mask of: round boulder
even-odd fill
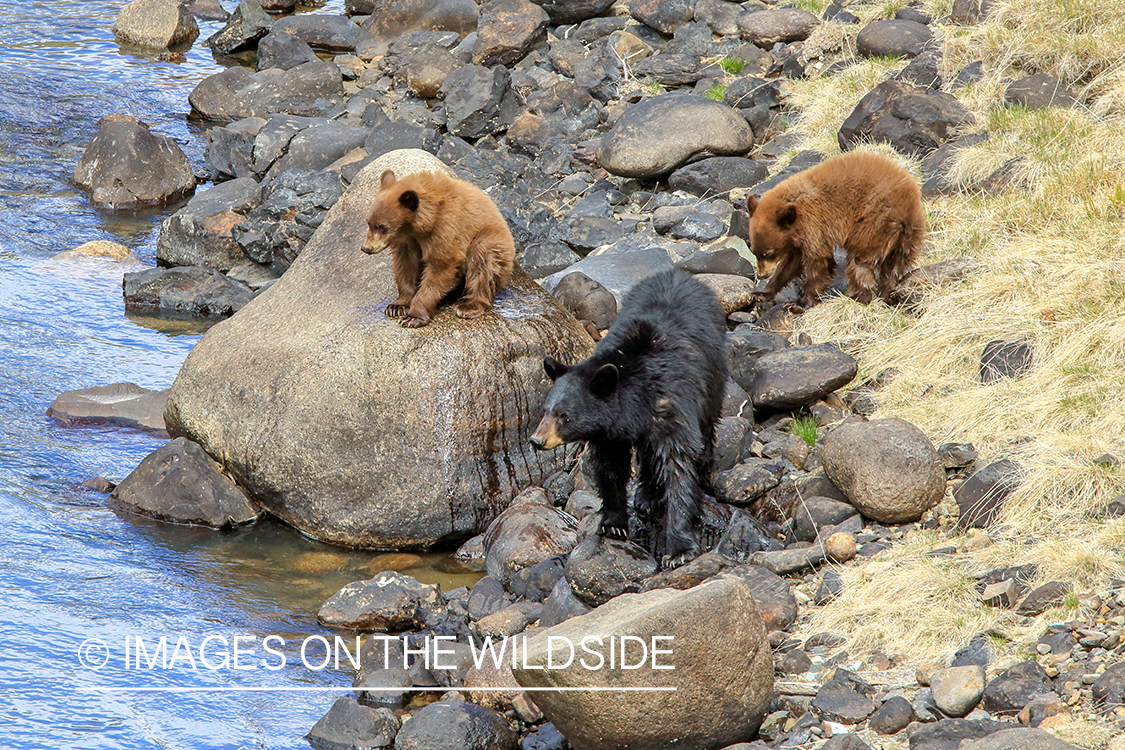
[[[945,473],[932,442],[918,427],[898,417],[877,420],[845,423],[828,434],[823,445],[823,464],[829,478],[865,516],[881,523],[908,523],[918,521],[922,514],[940,501],[945,492]]]
[[[576,24],[591,18],[600,16],[608,10],[613,4],[613,0],[531,0],[547,12],[552,25]]]
[[[864,27],[859,33],[856,40],[858,53],[866,57],[890,57],[915,56],[932,38],[932,33],[927,26],[916,21],[892,19],[886,19],[873,22]]]
[[[181,49],[190,47],[199,34],[199,29],[190,11],[179,0],[135,0],[121,9],[113,25],[113,32],[118,44],[157,50]]]
[[[741,36],[760,47],[768,49],[778,42],[785,43],[806,40],[820,22],[816,16],[806,11],[794,8],[749,11],[738,18],[738,26]]]
[[[545,353],[563,361],[579,361],[591,354],[592,342],[582,327],[549,295],[519,271],[496,299],[494,310],[477,319],[463,320],[448,306],[441,306],[432,323],[424,329],[406,329],[384,315],[384,307],[397,296],[388,253],[369,256],[361,250],[368,214],[385,168],[398,174],[450,168],[425,151],[405,150],[388,153],[364,168],[337,202],[288,271],[235,316],[208,330],[189,355],[172,387],[165,415],[172,434],[193,436],[272,512],[312,537],[344,545],[387,548],[426,548],[440,541],[483,531],[520,491],[561,470],[572,449],[536,454],[527,442],[550,384],[541,367]]]
[[[647,99],[630,107],[603,138],[596,152],[597,160],[607,171],[620,176],[644,179],[661,177],[670,173],[693,157],[701,154],[720,155],[743,155],[754,146],[753,132],[739,111],[713,100],[690,93],[672,92]]]
[[[194,191],[196,180],[187,158],[175,141],[166,136],[151,133],[147,126],[130,117],[112,114],[101,120],[98,131],[78,162],[72,180],[80,188],[89,192],[91,204],[118,210],[131,210],[162,205],[180,199]]]
[[[518,746],[518,737],[503,716],[488,708],[463,701],[449,700],[428,705],[417,712],[405,723],[395,739],[394,746],[398,750],[515,750]]]
[[[492,522],[485,534],[486,568],[488,574],[506,582],[517,572],[553,557],[570,552],[577,543],[577,521],[572,516],[549,505],[536,502],[530,502],[511,506]]]

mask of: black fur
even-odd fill
[[[715,431],[728,374],[725,347],[725,316],[715,296],[706,285],[686,273],[666,271],[642,280],[628,293],[616,321],[588,360],[568,367],[548,357],[543,364],[547,373],[555,382],[545,402],[545,420],[553,418],[558,436],[565,442],[588,440],[588,456],[603,503],[601,535],[622,538],[627,535],[628,522],[626,486],[631,474],[634,448],[638,466],[638,483],[634,505],[639,527],[652,554],[663,555],[664,564],[677,565],[699,555],[698,526],[704,480],[710,475]]]

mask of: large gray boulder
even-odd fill
[[[164,264],[178,266],[200,266],[225,272],[247,260],[246,254],[233,237],[232,230],[245,220],[247,212],[262,202],[260,186],[252,177],[244,177],[218,184],[192,198],[187,205],[162,223],[156,249],[157,258]]]
[[[526,486],[540,483],[564,465],[565,450],[536,455],[527,442],[550,384],[541,367],[545,353],[567,362],[583,360],[593,349],[587,333],[552,298],[519,271],[497,299],[494,311],[476,320],[461,320],[446,305],[424,330],[407,329],[386,318],[382,308],[397,296],[387,253],[368,257],[360,248],[366,232],[366,218],[384,168],[399,173],[449,169],[429,153],[409,150],[387,153],[360,172],[285,275],[233,317],[210,329],[191,352],[173,386],[165,415],[171,433],[195,438],[269,510],[312,537],[344,545],[390,548],[427,547],[441,540],[478,533]]]
[[[188,99],[192,109],[191,115],[200,119],[218,122],[231,122],[250,117],[267,117],[273,113],[285,113],[297,115],[320,115],[343,98],[342,74],[335,62],[315,60],[288,69],[270,68],[253,73],[240,66],[234,66],[203,79],[190,93]]]
[[[173,139],[166,136],[151,133],[146,125],[127,115],[114,114],[101,119],[98,131],[75,167],[72,180],[80,188],[89,192],[91,204],[119,210],[131,210],[162,205],[182,198],[194,191],[196,180],[186,156]]]
[[[618,596],[596,609],[529,636],[513,675],[520,686],[579,688],[575,690],[534,692],[535,703],[577,750],[662,750],[671,746],[683,750],[709,750],[753,737],[770,705],[774,683],[772,656],[763,622],[754,601],[750,584],[735,577],[711,580],[688,590],[662,589]],[[640,641],[648,650],[646,664],[634,669],[609,664],[609,638],[614,638],[616,648],[622,636],[631,636],[625,648],[629,666],[640,661]],[[601,691],[585,691],[580,688],[604,687],[670,687],[675,691],[638,691],[625,694]],[[579,660],[595,666],[598,660],[582,650],[583,638],[589,647],[605,654],[602,668],[587,669]],[[574,644],[576,658],[567,666],[568,644]],[[672,653],[652,655],[652,646]],[[674,669],[653,669],[653,664]]]
[[[113,25],[113,32],[118,44],[153,50],[182,49],[190,47],[199,34],[199,29],[190,11],[179,0],[134,0],[121,9]]]

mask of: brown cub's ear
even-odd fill
[[[754,217],[753,216],[758,206],[758,200],[752,195],[748,195],[746,199],[746,204],[750,217]]]
[[[388,169],[383,172],[380,179],[380,185],[381,189],[385,189],[396,183],[396,176],[392,170]]]
[[[778,227],[785,228],[792,226],[795,222],[797,218],[797,209],[795,204],[788,204],[779,214],[777,218]]]
[[[403,207],[412,212],[417,212],[419,205],[419,198],[417,193],[412,190],[405,190],[399,197],[399,202]]]

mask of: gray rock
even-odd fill
[[[992,463],[977,471],[953,490],[953,496],[958,505],[959,511],[958,525],[962,528],[986,528],[992,525],[1002,512],[1007,497],[1019,486],[1021,466],[1010,459],[1003,459]]]
[[[185,6],[190,13],[197,19],[213,21],[225,21],[229,16],[228,12],[223,9],[218,0],[188,0]]]
[[[686,258],[675,264],[675,268],[694,274],[708,274],[735,275],[750,279],[755,279],[755,264],[741,255],[736,247],[726,247],[715,251],[702,251]]]
[[[614,0],[532,0],[546,11],[552,25],[562,25],[579,23],[588,19],[599,17],[612,6]]]
[[[667,747],[671,737],[683,750],[705,750],[753,736],[768,709],[773,689],[772,657],[761,617],[755,606],[751,587],[737,578],[711,580],[688,590],[661,589],[617,598],[591,612],[537,633],[527,640],[527,665],[545,665],[547,669],[514,668],[515,680],[524,687],[657,686],[676,687],[675,700],[660,692],[635,692],[626,702],[611,693],[579,690],[534,693],[537,706],[574,746],[596,750]],[[657,664],[675,666],[670,670],[653,670],[651,653],[647,664],[637,669],[621,669],[619,664],[595,670],[585,669],[578,663],[579,643],[591,634],[635,637],[652,647],[654,635],[675,639],[655,642],[657,647],[674,653],[657,655]],[[572,665],[554,669],[547,662],[549,644],[555,644],[554,665],[561,663],[566,652],[557,650],[567,639],[575,644],[577,655]],[[635,648],[630,654],[631,663],[637,659]]]
[[[447,50],[436,45],[431,45],[424,48],[414,55],[401,71],[409,87],[418,98],[427,99],[433,98],[437,95],[447,76],[458,67],[458,62]]]
[[[848,503],[848,498],[828,477],[823,469],[817,470],[800,476],[795,483],[795,487],[800,497],[824,497]]]
[[[520,570],[513,575],[508,584],[509,588],[516,597],[525,599],[529,602],[542,602],[548,597],[556,585],[559,579],[563,577],[567,555],[557,555]]]
[[[647,80],[668,87],[682,86],[696,83],[706,77],[709,72],[703,64],[700,55],[682,54],[659,54],[639,60],[632,67],[632,71],[640,80]]]
[[[932,40],[932,34],[926,25],[910,20],[889,19],[875,21],[865,26],[856,38],[857,52],[866,57],[890,57],[915,56]]]
[[[601,510],[602,502],[595,492],[588,490],[576,490],[571,494],[567,500],[565,509],[567,513],[576,518],[580,521],[586,517]]]
[[[110,424],[118,426],[131,427],[161,434],[165,433],[163,413],[169,390],[149,390],[131,383],[117,383],[109,385],[66,391],[58,395],[47,410],[47,415],[57,422],[65,426]]]
[[[384,571],[371,579],[349,583],[326,600],[317,611],[318,621],[325,626],[353,630],[386,630],[398,632],[422,626],[424,620],[424,609],[444,603],[439,586],[423,584],[413,578],[394,571]]]
[[[396,296],[387,255],[366,256],[360,251],[368,213],[384,168],[400,173],[449,168],[425,152],[392,152],[366,167],[334,206],[290,270],[229,322],[209,330],[190,353],[172,388],[166,415],[172,434],[194,436],[226,460],[226,468],[278,515],[312,537],[347,545],[390,548],[419,547],[481,531],[518,492],[554,474],[573,452],[531,453],[526,431],[550,384],[541,368],[544,352],[564,361],[581,361],[593,349],[589,336],[556,302],[519,271],[497,299],[493,313],[465,322],[444,307],[422,335],[385,318],[380,305]]]
[[[988,683],[983,692],[983,708],[993,714],[1005,714],[1014,715],[1024,708],[1035,696],[1042,694],[1050,694],[1054,692],[1052,683],[1042,667],[1035,661],[1028,660],[1009,668]]]
[[[1017,379],[1028,373],[1034,365],[1034,354],[1030,344],[1025,341],[1011,341],[995,340],[987,343],[981,355],[979,373],[980,382],[986,384],[1007,378]]]
[[[287,170],[322,170],[351,151],[364,145],[370,134],[367,128],[350,126],[338,121],[329,121],[310,126],[300,131],[289,141],[287,152],[271,166],[267,176],[271,177]]]
[[[657,571],[657,562],[643,549],[635,543],[603,537],[597,534],[592,534],[581,541],[572,551],[565,567],[565,576],[574,594],[589,605],[597,607],[624,592],[639,590],[640,583]]]
[[[826,555],[822,544],[809,547],[756,553],[751,556],[751,561],[777,575],[786,575],[812,568],[825,560]]]
[[[477,581],[471,589],[467,603],[467,609],[470,619],[475,621],[499,611],[507,606],[509,602],[502,583],[498,578],[486,575]]]
[[[672,267],[672,263],[666,252],[658,247],[619,252],[609,252],[590,256],[564,270],[547,277],[543,282],[543,287],[549,290],[555,290],[563,279],[571,273],[580,272],[597,282],[610,291],[620,305],[626,292],[638,281],[655,273]]]
[[[118,210],[130,210],[163,205],[190,195],[196,186],[196,180],[186,156],[173,139],[166,136],[151,133],[147,126],[128,116],[112,115],[100,120],[98,131],[76,165],[72,180],[79,188],[90,193],[91,204]]]
[[[297,0],[258,0],[261,4],[263,9],[271,13],[279,14],[282,13],[290,13],[294,11],[297,5]]]
[[[829,498],[812,496],[799,502],[794,512],[794,535],[798,540],[811,542],[816,539],[821,529],[830,526],[836,526],[859,512],[852,504]]]
[[[577,597],[564,575],[558,580],[544,603],[544,607],[541,613],[539,623],[541,627],[549,627],[565,621],[571,618],[592,611],[591,607]]]
[[[546,41],[546,30],[549,20],[547,11],[528,0],[485,0],[482,4],[477,29],[477,38],[473,46],[473,64],[489,67],[496,65],[512,65],[524,58],[532,48]]]
[[[286,153],[290,142],[297,133],[306,128],[327,122],[326,119],[277,114],[273,114],[261,125],[255,138],[251,156],[251,166],[256,174],[264,175],[274,163]]]
[[[1061,581],[1049,581],[1030,591],[1020,604],[1017,610],[1017,615],[1034,617],[1053,607],[1061,605],[1072,589],[1071,584]]]
[[[234,239],[233,228],[245,221],[247,212],[262,202],[260,187],[252,177],[244,177],[235,180],[219,183],[208,190],[196,195],[182,208],[162,223],[157,242],[156,257],[162,263],[174,266],[200,266],[225,272],[247,260],[247,255]]]
[[[630,15],[639,22],[666,35],[671,35],[682,25],[693,19],[695,2],[691,0],[630,0],[628,6]]]
[[[988,720],[944,719],[931,724],[920,724],[910,729],[909,736],[910,750],[959,750],[962,741],[982,738],[1012,727],[1010,723]]]
[[[587,91],[564,79],[544,91],[534,92],[528,95],[525,109],[516,117],[508,131],[509,144],[516,150],[533,156],[556,145],[561,140],[576,140],[586,131],[598,125],[600,120],[600,105]]]
[[[509,88],[509,73],[502,65],[490,69],[476,64],[456,69],[444,79],[439,95],[444,99],[449,134],[470,138],[477,138],[503,131],[511,124],[515,117],[517,109],[514,92]]]
[[[375,127],[365,142],[363,147],[368,156],[363,166],[376,158],[392,151],[407,149],[419,149],[434,153],[441,137],[434,131],[423,126],[408,122],[389,122]]]
[[[345,188],[336,174],[322,171],[290,170],[281,173],[267,182],[263,190],[263,202],[248,212],[245,221],[233,227],[232,234],[247,257],[260,264],[271,266],[279,275],[287,270],[302,251],[306,243],[325,219],[326,213],[344,193]]]
[[[892,696],[883,703],[868,720],[868,727],[881,735],[889,735],[898,733],[907,727],[916,717],[911,703],[901,696]]]
[[[313,727],[305,737],[316,750],[372,750],[392,747],[399,728],[399,720],[389,709],[374,709],[361,705],[351,698],[342,697],[337,699],[331,708]]]
[[[912,307],[922,304],[924,294],[953,284],[980,270],[980,262],[971,258],[955,258],[914,269],[901,279],[892,292],[892,301]]]
[[[118,44],[152,50],[177,50],[189,48],[199,34],[198,26],[188,9],[176,0],[134,0],[121,9],[114,22],[113,32]]]
[[[365,58],[383,55],[391,43],[408,32],[419,30],[442,31],[451,31],[463,36],[476,31],[480,9],[474,0],[379,0],[379,12],[370,12],[363,26],[366,33],[357,47],[357,53]]]
[[[847,422],[833,430],[825,437],[822,453],[824,468],[829,478],[866,517],[885,524],[914,522],[941,500],[945,491],[945,473],[932,442],[918,427],[899,418],[887,418],[866,422]]]
[[[720,196],[728,193],[732,188],[751,187],[759,183],[768,176],[768,170],[764,163],[740,157],[715,157],[692,163],[673,172],[668,179],[669,187],[675,190],[682,190],[696,196]]]
[[[728,568],[721,573],[721,577],[735,577],[743,581],[750,587],[758,610],[768,631],[772,632],[785,630],[796,621],[798,614],[798,605],[787,581],[768,569],[754,564],[747,564]]]
[[[288,70],[273,67],[253,74],[241,67],[235,66],[205,78],[189,94],[192,115],[201,119],[220,122],[229,122],[253,116],[266,118],[272,113],[285,113],[299,115],[320,114],[343,98],[342,74],[334,62],[316,60],[298,65]]]
[[[332,52],[353,52],[361,36],[360,28],[346,16],[333,14],[300,14],[281,19],[274,24],[273,30],[277,33],[289,34],[301,38],[312,48]]]
[[[221,179],[252,177],[254,173],[251,166],[253,149],[255,139],[265,123],[261,118],[245,118],[225,127],[213,127],[208,130],[208,142],[204,155],[204,162],[212,179],[217,182]]]
[[[1092,696],[1094,700],[1108,708],[1114,708],[1125,704],[1125,662],[1117,662],[1106,669],[1092,685]]]
[[[518,571],[556,556],[570,552],[577,543],[577,520],[552,506],[536,502],[512,505],[497,517],[489,526],[485,533],[486,567],[487,573],[506,583]]]
[[[730,3],[725,0],[698,0],[695,7],[694,14],[695,21],[706,24],[715,34],[722,36],[734,36],[739,33],[738,20],[742,10],[738,5]]]
[[[562,734],[550,722],[536,727],[521,741],[520,750],[566,750],[569,746]]]
[[[612,216],[567,216],[551,232],[551,238],[564,242],[579,254],[585,256],[597,248],[613,244],[624,236],[625,231]]]
[[[318,59],[310,46],[302,39],[292,34],[273,32],[262,38],[257,47],[257,70],[263,70],[271,68],[278,68],[282,70],[289,70],[307,62],[311,62]]]
[[[803,407],[813,403],[854,379],[857,371],[857,364],[854,358],[830,343],[804,347],[793,347],[760,355],[747,375],[745,383],[734,377],[749,392],[756,409],[781,410]]]
[[[221,528],[252,522],[257,518],[257,510],[244,491],[223,474],[219,465],[197,444],[182,438],[176,438],[145,458],[118,486],[109,497],[112,507],[164,521]]]
[[[615,321],[617,309],[617,301],[613,294],[603,286],[580,271],[571,271],[561,278],[553,290],[554,295],[562,306],[580,321],[587,320],[600,330],[607,330]]]
[[[395,750],[515,750],[518,746],[518,737],[503,716],[488,708],[464,701],[446,700],[427,705],[415,713],[399,732],[395,741]]]
[[[255,49],[259,41],[269,33],[274,21],[256,0],[241,0],[222,28],[205,41],[216,55],[228,55],[245,50]],[[259,70],[267,66],[259,65]]]
[[[727,334],[727,351],[732,379],[748,393],[752,388],[758,372],[755,366],[759,358],[766,353],[780,351],[789,347],[789,341],[780,335],[760,330],[751,325],[743,324]]]
[[[806,11],[793,8],[779,9],[751,10],[740,15],[738,19],[738,26],[741,36],[760,47],[768,49],[778,42],[787,43],[806,40],[821,21],[814,15]]]
[[[973,116],[950,94],[913,88],[910,84],[891,79],[880,84],[863,97],[842,125],[838,134],[838,141],[842,150],[849,150],[860,142],[886,142],[899,152],[915,156],[923,156],[951,140],[957,129],[973,122]]]
[[[1078,746],[1062,740],[1050,732],[1041,729],[1025,727],[1000,730],[984,738],[962,744],[958,750],[1082,750]]]
[[[178,267],[174,268],[155,268],[144,271],[123,274],[123,293],[126,309],[136,311],[153,311],[158,313],[202,317],[217,317],[228,316],[242,309],[254,296],[247,286],[231,279],[214,269],[197,267]]]
[[[1004,97],[1005,103],[1021,105],[1034,109],[1049,107],[1069,108],[1074,106],[1077,102],[1075,95],[1063,82],[1047,73],[1039,73],[1013,81],[1007,88]]]
[[[722,502],[734,505],[750,505],[779,483],[783,472],[782,467],[772,460],[758,458],[749,458],[740,463],[731,470],[717,473],[714,479],[714,489],[716,498]]]
[[[774,107],[779,103],[780,90],[777,82],[749,76],[738,78],[731,82],[724,91],[723,100],[728,106],[742,110],[748,110],[759,106]]]
[[[558,241],[547,240],[542,242],[536,242],[527,246],[524,251],[521,263],[526,272],[533,278],[538,278],[558,272],[580,261],[581,257],[563,243]],[[614,312],[616,309],[616,300],[613,304]]]
[[[227,272],[228,278],[246,285],[252,290],[256,291],[265,287],[274,282],[281,276],[270,267],[255,263],[251,261],[234,267]]]
[[[647,179],[661,177],[670,173],[693,157],[702,154],[725,155],[740,155],[749,151],[754,145],[753,132],[738,111],[718,102],[692,94],[674,92],[647,99],[628,108],[602,140],[596,152],[598,161],[607,171],[620,176]]]
[[[700,212],[693,212],[679,222],[669,230],[668,234],[677,239],[685,239],[700,242],[708,242],[724,235],[725,225],[719,218],[711,214]],[[738,305],[733,309],[739,309],[744,305]]]
[[[715,439],[713,471],[717,473],[728,471],[743,460],[749,457],[749,438],[753,436],[751,420],[736,416],[721,417],[715,428]]]
[[[824,719],[848,725],[853,725],[865,720],[874,712],[876,707],[869,696],[857,690],[854,685],[843,679],[834,677],[822,685],[812,702],[811,708]]]
[[[977,665],[939,669],[930,676],[930,687],[934,701],[944,714],[951,717],[958,718],[965,716],[978,704],[983,694],[986,679],[985,670]]]
[[[940,90],[944,84],[940,71],[943,61],[940,49],[929,49],[916,56],[905,68],[895,75],[895,79],[903,81],[918,88],[936,90]]]

